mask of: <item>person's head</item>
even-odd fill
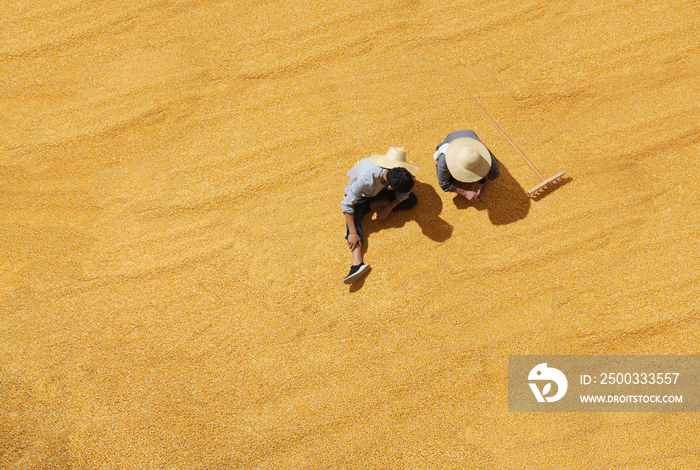
[[[475,182],[486,176],[490,170],[492,162],[490,152],[483,143],[478,140],[468,137],[454,139],[449,145],[445,153],[445,161],[448,169],[452,177],[459,181],[467,183]]]
[[[406,168],[400,167],[388,169],[386,175],[386,179],[389,186],[394,190],[401,193],[408,193],[413,189],[414,183],[414,179],[411,173]]]
[[[419,171],[419,167],[407,162],[406,156],[406,152],[403,148],[391,147],[386,155],[371,155],[369,158],[370,162],[384,169],[392,169],[401,168],[405,169],[409,172],[409,176],[414,174]]]

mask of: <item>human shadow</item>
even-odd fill
[[[449,239],[453,232],[453,227],[439,216],[442,211],[443,205],[442,200],[432,185],[416,181],[413,190],[418,199],[417,205],[411,209],[394,211],[384,220],[377,220],[370,212],[363,221],[363,231],[366,239],[372,233],[389,228],[401,228],[410,220],[416,221],[421,229],[422,233],[432,240],[441,243]]]
[[[513,223],[526,217],[530,209],[531,201],[526,191],[512,176],[504,164],[499,160],[500,177],[492,182],[482,200],[477,202],[472,202],[462,196],[456,194],[452,201],[458,209],[467,209],[472,207],[480,211],[486,210],[492,225],[503,225]],[[482,186],[477,183],[464,183],[456,182],[455,185],[465,190],[476,191]]]
[[[364,255],[369,248],[369,238],[371,234],[389,228],[401,228],[410,220],[416,221],[424,235],[436,242],[442,243],[448,240],[453,232],[453,226],[439,217],[443,207],[443,202],[432,185],[416,181],[413,190],[418,199],[417,205],[411,209],[394,211],[384,220],[377,220],[374,215],[377,212],[369,212],[362,221],[364,240],[362,248]],[[371,270],[369,274],[350,286],[350,292],[357,292],[363,287],[366,279],[371,275]]]

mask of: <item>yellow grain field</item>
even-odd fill
[[[129,0],[106,2],[83,0],[6,0],[0,26],[0,469],[300,469],[333,468],[400,469],[640,469],[697,468],[700,424],[694,413],[508,413],[508,354],[693,354],[698,352],[700,124],[700,5],[696,0],[459,2],[378,0],[364,2]],[[416,209],[365,222],[370,275],[351,287],[341,283],[351,263],[340,206],[347,172],[360,159],[401,146],[419,168]],[[472,204],[438,188],[432,154],[447,132],[473,128],[501,163],[501,174],[482,202]],[[543,173],[567,172],[565,183],[535,201],[525,192],[540,181],[470,101],[471,92]]]

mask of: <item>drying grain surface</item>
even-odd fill
[[[371,0],[366,2],[114,1],[5,1],[0,33],[0,469],[57,468],[277,468],[693,468],[700,448],[696,414],[508,413],[507,408],[507,355],[512,354],[694,354],[698,352],[698,282],[700,106],[700,18],[697,1],[418,2]],[[417,208],[383,221],[367,220],[367,260],[374,270],[352,288],[340,282],[351,262],[340,205],[348,168],[373,153],[384,153],[392,145],[406,148],[409,160],[420,167]],[[472,128],[501,161],[501,175],[481,203],[472,204],[438,188],[431,153],[448,132]],[[537,201],[525,194],[540,181],[466,97],[471,92],[547,177],[566,169],[566,182]]]

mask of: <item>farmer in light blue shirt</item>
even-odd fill
[[[384,220],[392,210],[403,210],[413,208],[417,203],[417,196],[411,191],[414,185],[414,178],[412,174],[418,171],[418,167],[407,162],[405,150],[393,147],[384,155],[373,155],[361,161],[346,174],[350,180],[344,191],[345,197],[341,205],[346,221],[346,238],[353,257],[353,264],[348,275],[344,279],[345,283],[352,284],[369,272],[370,266],[364,263],[361,245],[364,240],[361,224],[362,219],[369,211],[378,209],[377,219]]]

